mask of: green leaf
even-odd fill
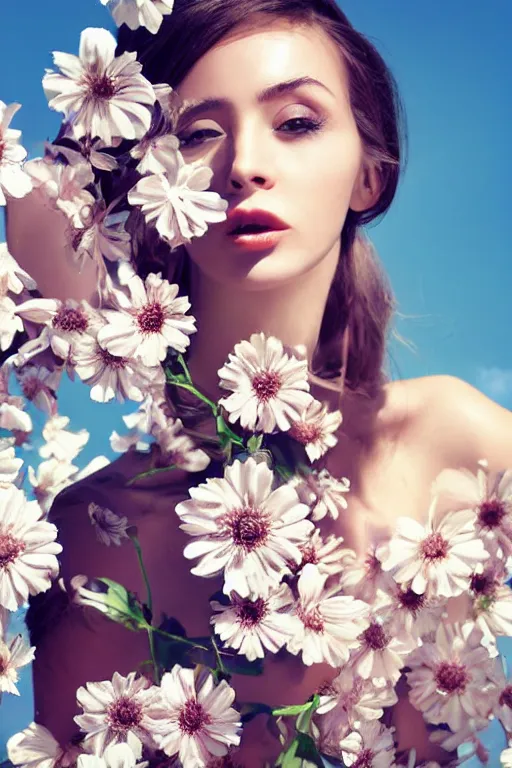
[[[324,763],[320,754],[318,751],[312,738],[304,733],[298,733],[286,751],[279,756],[276,762],[276,766],[283,768],[324,768]]]
[[[239,709],[241,717],[242,723],[245,724],[260,714],[272,715],[272,709],[268,705],[261,703],[243,703]]]
[[[261,433],[258,435],[252,435],[247,442],[247,448],[249,453],[254,453],[258,451],[261,447],[263,440],[263,434]]]
[[[112,620],[123,625],[134,632],[148,627],[144,612],[143,606],[134,593],[130,592],[121,584],[104,577],[93,579],[88,582],[88,587],[79,587],[78,592],[78,600],[80,604],[95,608],[105,614]]]
[[[309,735],[312,716],[320,704],[320,697],[316,693],[312,700],[309,704],[307,709],[302,711],[297,718],[296,723],[296,728],[298,732]]]
[[[272,710],[272,714],[275,716],[290,716],[297,715],[311,708],[311,701],[301,705],[293,705],[286,707]]]

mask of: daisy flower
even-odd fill
[[[71,240],[71,245],[74,252],[74,257],[81,270],[87,260],[92,260],[98,267],[100,275],[104,269],[103,259],[113,262],[120,261],[128,261],[131,256],[131,235],[123,228],[128,215],[126,211],[117,215],[112,213],[112,205],[106,208],[102,205],[97,205],[82,212],[80,224],[74,228]]]
[[[392,603],[392,616],[389,629],[392,635],[401,636],[407,636],[418,640],[435,632],[446,609],[446,600],[442,599],[429,598],[425,593],[419,594],[413,591],[410,587],[393,582],[392,587],[386,592]]]
[[[391,573],[398,583],[410,582],[411,589],[419,594],[429,592],[434,596],[450,598],[461,594],[467,590],[472,573],[476,565],[486,560],[488,555],[475,527],[475,513],[471,510],[462,510],[455,512],[437,510],[437,497],[431,501],[427,523],[423,526],[419,521],[405,517],[398,518],[395,533],[392,538],[377,550],[377,556],[381,561],[383,570]]]
[[[500,761],[502,768],[512,768],[512,747],[503,750],[500,755]]]
[[[113,35],[105,29],[88,28],[81,33],[79,56],[58,52],[53,53],[54,64],[61,70],[61,74],[50,71],[43,77],[43,87],[48,98],[50,108],[63,113],[72,126],[75,137],[79,139],[84,136],[99,137],[109,145],[115,136],[134,140],[141,137],[149,130],[151,119],[151,107],[154,103],[155,97],[151,84],[141,73],[142,65],[136,61],[136,52],[127,52],[115,58],[116,41]]]
[[[91,523],[95,529],[98,540],[106,546],[112,545],[121,546],[121,539],[129,537],[126,531],[129,526],[127,517],[118,515],[108,508],[102,507],[93,502],[88,505],[88,513]]]
[[[470,583],[470,595],[472,599],[472,617],[487,639],[494,643],[496,636],[512,636],[512,590],[506,583],[506,571],[501,562],[493,559],[485,567],[480,569],[472,575]]]
[[[127,743],[138,750],[143,743],[154,749],[154,738],[158,724],[154,719],[159,716],[160,690],[157,686],[152,686],[145,677],[137,677],[134,671],[124,677],[115,672],[111,681],[90,682],[77,690],[77,701],[83,710],[83,714],[75,716],[74,720],[85,734],[83,744],[86,750],[101,756],[110,744]]]
[[[175,510],[182,522],[180,528],[197,539],[185,547],[184,556],[188,559],[200,557],[199,563],[190,571],[195,575],[209,577],[224,572],[224,594],[236,592],[243,598],[251,596],[266,597],[272,587],[279,583],[285,574],[290,574],[288,563],[302,561],[299,546],[305,542],[312,531],[313,524],[305,519],[309,511],[306,505],[300,503],[293,489],[285,485],[272,490],[274,475],[265,463],[258,463],[251,456],[244,462],[237,460],[225,468],[224,478],[209,478],[198,487],[189,489],[191,499],[176,505]]]
[[[273,336],[268,337],[263,332],[252,334],[249,341],[245,340],[235,345],[234,352],[229,354],[228,362],[218,372],[221,387],[234,393],[218,402],[229,413],[229,421],[233,423],[239,420],[244,429],[269,433],[275,430],[287,431],[311,401],[307,376],[307,360],[298,358],[285,352],[281,341]]]
[[[27,365],[15,371],[18,382],[26,399],[33,403],[37,408],[41,410],[49,416],[55,415],[57,407],[57,400],[56,393],[59,386],[62,374],[62,368],[57,368],[51,371],[43,366]]]
[[[45,443],[39,450],[40,456],[45,459],[49,459],[53,456],[60,461],[65,461],[69,462],[73,461],[89,440],[89,431],[82,429],[75,433],[66,429],[70,422],[69,417],[55,415],[47,420],[42,432]]]
[[[131,30],[135,30],[141,26],[147,28],[150,33],[156,34],[160,28],[164,15],[168,15],[173,11],[174,0],[100,0],[103,5],[108,5],[117,26],[119,27],[125,23]]]
[[[157,427],[151,430],[167,462],[187,472],[198,472],[204,470],[210,463],[210,458],[207,453],[201,449],[196,447],[192,440],[183,430],[183,422],[179,419],[171,419],[169,423],[163,428]]]
[[[417,640],[413,637],[404,634],[396,635],[392,632],[391,625],[394,609],[387,595],[383,593],[378,593],[376,600],[370,609],[367,626],[358,638],[358,647],[351,655],[350,666],[358,676],[366,680],[371,680],[375,687],[382,688],[390,684],[395,685],[399,680],[406,658],[413,648],[417,647]]]
[[[300,550],[302,555],[302,560],[298,567],[294,564],[291,571],[298,574],[303,567],[308,563],[316,564],[321,574],[330,575],[338,574],[343,571],[347,564],[352,562],[355,557],[355,553],[350,549],[343,547],[344,539],[331,534],[324,540],[321,535],[320,531],[316,528],[312,535],[306,543],[300,546]]]
[[[353,731],[340,741],[339,748],[344,765],[348,767],[360,768],[391,768],[395,765],[394,728],[389,729],[379,722],[372,721],[359,724],[357,731]]]
[[[37,286],[34,280],[30,277],[26,271],[21,268],[9,252],[6,243],[0,243],[0,283],[5,277],[7,280],[7,290],[18,295],[25,289],[30,290],[34,290]]]
[[[308,666],[312,664],[326,662],[332,666],[339,667],[346,663],[349,657],[349,650],[360,646],[359,634],[368,626],[368,605],[350,596],[339,595],[338,586],[326,590],[325,585],[328,576],[321,574],[316,565],[307,564],[303,569],[298,580],[299,597],[293,611],[296,626],[294,635],[289,641],[287,647],[289,652],[295,655],[302,652],[302,662]]]
[[[17,635],[8,645],[0,639],[0,694],[6,692],[20,696],[16,684],[18,681],[18,669],[30,663],[34,657],[35,647],[30,648],[25,645],[21,635]]]
[[[77,302],[71,299],[65,301],[40,298],[42,299],[30,299],[16,307],[16,314],[25,320],[46,325],[37,340],[26,343],[19,351],[24,363],[35,353],[36,354],[49,346],[57,356],[65,360],[69,357],[72,346],[84,334],[90,331],[99,320],[98,313],[84,300]]]
[[[502,657],[495,660],[491,675],[492,682],[495,688],[495,693],[492,711],[506,732],[509,739],[512,738],[512,681],[507,679],[504,669]]]
[[[15,441],[14,438],[0,438],[0,493],[2,488],[14,482],[23,464],[23,459],[16,458],[14,446]]]
[[[27,600],[29,595],[35,595],[50,588],[52,580],[57,576],[59,568],[56,556],[62,551],[61,545],[56,542],[57,532],[56,526],[46,521],[41,520],[42,511],[36,501],[27,501],[23,492],[11,486],[5,489],[0,489],[0,605],[13,612]]]
[[[473,744],[475,748],[475,755],[482,747],[481,743],[478,737],[478,732],[486,729],[489,725],[489,719],[482,717],[468,718],[462,728],[453,733],[444,729],[434,730],[429,736],[429,740],[448,752],[453,752],[463,745]],[[466,754],[466,760],[471,756]],[[484,764],[488,763],[485,759]]]
[[[82,214],[96,202],[94,196],[86,188],[94,183],[94,176],[90,164],[80,157],[79,162],[67,165],[55,160],[37,158],[26,163],[25,169],[30,176],[34,187],[42,190],[56,208],[64,213],[73,226],[82,226]]]
[[[465,469],[457,470],[443,470],[433,483],[433,492],[439,494],[442,505],[453,510],[472,509],[476,514],[476,529],[479,536],[483,538],[487,545],[494,542],[501,547],[504,559],[512,555],[512,469],[490,474],[487,461],[481,460],[478,464],[476,475]]]
[[[350,480],[345,477],[336,480],[325,468],[321,470],[313,470],[305,476],[296,476],[289,481],[297,488],[298,494],[302,501],[310,506],[312,519],[318,521],[329,515],[334,520],[338,519],[340,510],[345,510],[348,506],[346,495],[350,489]]]
[[[179,165],[179,149],[180,143],[178,138],[173,134],[162,134],[150,138],[145,136],[139,144],[130,151],[130,155],[134,158],[140,161],[136,168],[141,175],[150,174],[164,174]]]
[[[75,764],[79,748],[73,747],[66,751],[59,744],[47,728],[33,722],[28,727],[9,738],[6,745],[8,758],[15,766],[19,765],[28,768],[69,768]]]
[[[186,164],[181,154],[178,154],[176,163],[167,165],[166,172],[143,177],[128,194],[128,203],[140,206],[147,223],[155,221],[155,226],[160,235],[173,248],[188,242],[194,237],[201,237],[207,230],[208,224],[221,222],[226,219],[227,201],[223,200],[218,193],[208,190],[213,174],[212,168]]]
[[[0,351],[5,351],[9,349],[17,332],[23,332],[23,323],[20,317],[16,313],[16,304],[10,297],[6,295],[7,287],[7,278],[5,275],[0,284]]]
[[[53,502],[58,493],[74,481],[74,477],[78,471],[78,467],[67,461],[54,458],[49,459],[41,462],[35,470],[32,466],[28,465],[28,478],[32,488],[32,492],[43,510],[47,513],[50,509]]]
[[[469,621],[463,625],[454,625],[440,624],[436,634],[435,642],[426,642],[412,653],[407,660],[407,664],[411,671],[406,673],[407,681],[410,687],[409,698],[414,707],[422,712],[426,720],[435,724],[446,723],[454,731],[460,731],[468,717],[486,716],[490,706],[490,681],[494,663],[488,652],[481,644],[482,633]]]
[[[149,273],[144,283],[136,274],[127,283],[131,293],[131,306],[120,311],[105,310],[103,314],[108,323],[98,331],[98,343],[115,356],[140,358],[145,366],[156,366],[165,359],[169,347],[183,354],[190,343],[189,336],[195,332],[195,317],[185,315],[191,305],[186,296],[178,296],[179,286],[161,278],[160,274]]]
[[[340,586],[345,593],[350,594],[368,603],[373,603],[380,591],[389,593],[394,590],[396,583],[390,575],[382,570],[381,564],[376,555],[377,548],[379,544],[375,542],[371,542],[366,551],[360,558],[355,555],[346,563],[340,579]]]
[[[22,170],[21,165],[27,155],[26,150],[18,143],[21,135],[20,131],[8,127],[14,115],[20,109],[21,105],[17,104],[6,105],[3,101],[0,101],[0,206],[6,205],[6,194],[16,198],[21,198],[27,195],[32,189],[32,183],[29,176]]]
[[[105,749],[102,757],[95,755],[83,754],[79,755],[76,764],[76,768],[135,768],[137,761],[141,756],[141,750],[135,750],[125,743],[114,743]],[[149,762],[140,763],[141,768],[145,768]]]
[[[231,746],[238,746],[240,741],[241,723],[239,713],[231,706],[235,697],[235,692],[224,680],[214,687],[213,676],[204,670],[197,678],[192,669],[185,669],[176,663],[171,671],[164,674],[161,683],[162,705],[158,746],[170,757],[178,754],[183,768],[206,768],[211,757],[220,757],[226,754]]]
[[[216,613],[211,617],[211,622],[224,644],[235,649],[252,661],[258,658],[264,658],[264,648],[276,654],[294,632],[294,623],[288,609],[295,602],[291,590],[286,584],[282,584],[269,593],[268,598],[241,598],[235,593],[230,594],[231,603],[226,605],[214,600],[209,603]]]
[[[299,420],[294,421],[290,430],[290,435],[304,446],[310,462],[314,462],[327,452],[331,448],[339,441],[335,435],[342,421],[342,415],[340,411],[328,412],[328,406],[320,401],[313,399],[302,414]]]

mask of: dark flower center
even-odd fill
[[[16,538],[7,532],[8,533],[0,533],[0,569],[6,567],[16,561],[20,554],[25,550],[26,546],[24,542]]]
[[[103,363],[108,367],[115,369],[125,369],[127,360],[124,357],[112,355],[109,351],[103,348],[98,346],[98,353]]]
[[[2,162],[4,154],[6,147],[6,142],[0,138],[0,162]]]
[[[493,499],[484,502],[480,505],[478,517],[481,525],[485,528],[492,529],[498,527],[506,513],[505,506],[503,502],[497,499]]]
[[[477,594],[489,597],[493,596],[496,584],[495,580],[490,573],[476,573],[472,575],[470,585],[471,590]]]
[[[448,542],[442,537],[440,533],[436,532],[431,534],[422,542],[421,549],[421,553],[424,559],[432,561],[439,560],[446,557],[448,550]]]
[[[444,661],[439,664],[435,671],[435,678],[438,690],[444,693],[463,693],[470,679],[465,666],[457,663]]]
[[[111,78],[104,74],[102,75],[93,75],[88,78],[88,88],[90,96],[95,100],[107,100],[112,98],[116,92],[115,81]]]
[[[251,507],[247,507],[233,511],[228,519],[228,525],[230,529],[234,544],[243,548],[247,551],[251,551],[259,546],[267,540],[270,528],[268,520],[259,510]]]
[[[319,561],[317,552],[314,546],[310,545],[306,545],[301,548],[302,556],[302,560],[300,568],[309,563],[317,565]]]
[[[256,393],[257,397],[260,402],[266,402],[277,395],[282,384],[282,378],[277,372],[271,371],[266,371],[257,374],[252,381],[252,385],[253,389]]]
[[[8,667],[8,663],[7,658],[0,655],[0,676],[4,675],[7,671]]]
[[[362,633],[362,640],[373,650],[383,650],[388,645],[390,638],[383,628],[382,625],[376,622],[372,622],[368,628]]]
[[[76,332],[81,333],[85,332],[88,326],[88,319],[84,312],[78,309],[62,307],[53,318],[52,323],[53,327],[64,332]]]
[[[179,726],[182,731],[189,736],[193,735],[203,728],[203,726],[208,724],[211,722],[211,718],[199,702],[195,699],[189,699],[185,704],[182,709],[179,716]]]
[[[305,628],[317,633],[323,633],[324,629],[324,622],[317,609],[311,610],[313,611],[305,612],[300,606],[297,612],[299,617]]]
[[[261,598],[259,598],[254,601],[247,600],[243,600],[238,603],[236,610],[240,623],[246,627],[253,627],[260,623],[266,615],[268,611],[267,606],[267,601]]]
[[[129,730],[138,726],[142,719],[142,705],[132,698],[122,696],[109,705],[107,712],[107,719],[111,728],[117,732],[121,733],[125,733]]]
[[[144,333],[158,333],[161,331],[165,318],[164,311],[159,303],[153,303],[145,306],[138,314],[137,318],[140,330]]]
[[[306,445],[319,439],[322,435],[322,431],[318,425],[299,422],[295,422],[290,430],[290,436],[301,444]]]
[[[420,595],[416,593],[410,588],[399,592],[398,597],[399,601],[404,608],[415,614],[419,612],[424,607],[425,601],[425,595]]]
[[[363,749],[357,757],[356,761],[352,764],[352,768],[373,768],[374,763],[373,759],[375,755],[372,749]]]
[[[499,701],[500,706],[506,706],[512,710],[512,685],[507,685],[503,690],[500,696]]]

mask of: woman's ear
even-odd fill
[[[367,210],[375,205],[381,193],[381,180],[379,170],[373,163],[369,164],[363,163],[355,182],[349,206],[353,211],[360,212]]]

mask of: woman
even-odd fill
[[[338,520],[322,521],[322,534],[336,533],[362,557],[373,539],[388,535],[401,514],[425,522],[432,482],[445,467],[474,467],[485,456],[492,471],[512,466],[512,416],[462,381],[444,376],[389,383],[383,373],[386,334],[393,307],[391,292],[360,229],[390,207],[401,172],[400,106],[391,74],[373,46],[353,28],[332,0],[179,0],[155,37],[121,28],[119,50],[137,50],[145,75],[154,83],[169,83],[189,106],[176,129],[185,161],[206,164],[214,171],[210,188],[229,201],[228,221],[211,225],[208,232],[169,258],[164,246],[134,233],[141,275],[159,265],[190,299],[199,330],[191,340],[187,363],[196,386],[216,401],[221,395],[217,373],[238,341],[262,330],[291,346],[304,345],[312,373],[312,394],[344,414],[337,442],[324,461],[333,476],[351,478],[349,513]],[[106,469],[59,495],[51,512],[64,548],[60,571],[65,583],[78,574],[110,577],[142,595],[144,588],[135,559],[123,548],[105,550],[98,543],[86,511],[91,501],[125,516],[137,527],[153,592],[154,616],[163,612],[180,620],[191,636],[209,634],[209,596],[221,585],[193,577],[182,553],[187,540],[172,509],[198,481],[183,472],[168,473],[127,485],[127,481],[148,469],[154,456],[130,452]],[[148,655],[145,635],[130,633],[96,613],[68,605],[65,595],[56,588],[35,602],[28,619],[38,651],[34,667],[36,720],[49,728],[63,744],[73,738],[77,687],[136,669]],[[291,656],[271,658],[262,677],[236,677],[235,686],[241,701],[262,701],[274,706],[302,702],[334,675],[331,666],[315,664],[307,668]],[[8,234],[11,252],[36,279],[44,294],[56,296],[55,281],[29,264],[30,235],[19,226],[31,204],[38,233],[46,232],[52,259],[66,256],[66,232],[57,214],[38,212],[35,196],[9,209]],[[418,759],[447,759],[446,753],[431,744],[420,714],[403,697],[391,713],[399,750],[416,747]],[[262,715],[247,725],[236,761],[249,767],[271,763],[281,747]],[[79,277],[69,272],[59,288],[61,297],[92,298],[96,286],[93,268]],[[280,230],[270,245],[230,234],[235,224],[256,222]],[[235,219],[233,213],[249,212],[246,219]],[[39,249],[39,263],[48,263]]]

